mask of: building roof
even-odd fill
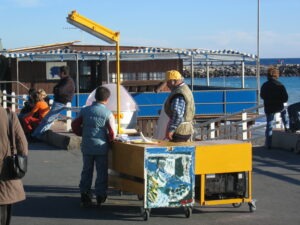
[[[7,58],[17,58],[21,61],[53,61],[76,60],[107,60],[114,61],[116,58],[115,46],[109,46],[73,45],[77,41],[70,42],[60,43],[49,45],[44,45],[33,47],[8,50],[0,52],[1,55]],[[185,59],[189,60],[192,58],[196,61],[255,61],[256,57],[255,55],[232,50],[216,50],[194,49],[163,48],[155,47],[130,47],[122,46],[120,52],[120,60],[133,60],[137,61],[140,60],[163,59]]]

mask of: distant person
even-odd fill
[[[24,131],[27,137],[30,138],[30,136],[34,129],[39,125],[43,118],[47,115],[50,110],[50,108],[48,104],[45,100],[45,99],[47,96],[46,92],[42,89],[38,89],[40,90],[34,94],[35,102],[36,102],[34,106],[30,112],[23,116],[22,120]]]
[[[289,105],[288,109],[289,125],[289,131],[294,133],[295,132],[299,130],[300,130],[300,102],[299,102]]]
[[[35,104],[35,97],[34,97],[36,93],[36,89],[32,88],[31,87],[28,91],[28,97],[26,101],[25,100],[24,105],[21,110],[18,116],[20,120],[21,119],[25,116],[23,115],[25,115],[31,111]]]
[[[279,75],[279,71],[276,67],[270,66],[267,71],[267,81],[262,85],[261,90],[260,96],[264,101],[264,109],[266,117],[266,129],[265,134],[266,140],[265,144],[268,149],[272,149],[272,132],[275,113],[280,113],[285,130],[287,131],[287,113],[284,107],[284,103],[288,101],[288,94],[285,87],[282,83],[278,81]]]
[[[32,136],[37,138],[41,137],[43,133],[50,129],[50,128],[52,124],[58,117],[60,112],[64,110],[66,107],[67,102],[71,102],[75,92],[75,85],[73,79],[70,77],[69,72],[69,67],[65,66],[61,66],[59,75],[61,79],[60,80],[58,84],[53,88],[54,100],[54,101],[49,112],[43,119],[39,125],[34,131],[32,134]]]
[[[38,93],[42,93],[41,94],[44,100],[48,105],[50,108],[50,99],[45,90],[41,88],[39,90],[38,88]]]
[[[115,119],[112,112],[106,108],[106,105],[110,96],[110,92],[108,88],[101,86],[96,89],[95,96],[96,101],[91,105],[81,109],[78,117],[82,117],[82,138],[81,149],[83,156],[83,168],[81,174],[81,179],[79,184],[81,195],[81,207],[89,207],[92,203],[92,197],[91,186],[92,184],[94,167],[96,168],[95,193],[98,206],[105,202],[107,197],[108,177],[108,151],[110,147],[110,142],[116,137]]]
[[[8,135],[6,135],[8,130],[8,118],[6,110],[1,106],[0,107],[0,161],[0,225],[9,225],[11,220],[12,212],[12,205],[18,202],[25,200],[25,194],[22,182],[20,179],[9,180],[6,169],[3,166],[4,158],[9,155],[11,155],[10,143]],[[22,128],[20,124],[19,120],[15,113],[11,112],[12,114],[12,123],[15,139],[15,146],[18,154],[24,155],[28,155],[28,144]]]
[[[165,139],[174,142],[184,142],[190,140],[192,136],[193,132],[193,120],[195,113],[195,105],[193,95],[190,89],[186,83],[185,85],[184,79],[178,71],[174,70],[166,71],[166,83],[171,92],[169,96],[165,102],[162,111],[163,111],[161,115],[166,114],[169,119],[162,121],[162,123],[159,123],[157,128],[158,130],[162,129],[165,133]],[[168,123],[164,125],[163,123]]]

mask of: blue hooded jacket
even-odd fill
[[[101,104],[102,103],[93,102],[93,105],[82,108],[79,115],[83,117],[83,124],[82,137],[81,150],[83,154],[98,155],[103,155],[107,154],[109,148],[108,133],[108,128],[109,118],[112,113],[111,111],[107,109],[105,105]]]

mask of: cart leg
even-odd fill
[[[250,213],[251,212],[257,211],[256,210],[256,200],[254,199],[252,199],[252,201],[248,203]]]
[[[144,221],[147,221],[150,217],[150,209],[146,209],[142,207],[141,208],[141,214],[143,218]]]
[[[184,210],[186,218],[189,218],[191,216],[192,212],[192,207],[184,207]]]
[[[241,207],[242,203],[234,203],[231,205],[235,208],[237,208]]]
[[[137,196],[138,200],[141,200],[139,201],[144,200],[144,196],[139,194]]]

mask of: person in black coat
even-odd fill
[[[275,113],[279,113],[280,112],[282,120],[285,130],[287,130],[287,114],[284,108],[284,103],[288,101],[288,95],[286,89],[282,83],[278,81],[279,74],[279,70],[274,66],[269,67],[267,72],[268,80],[262,85],[260,95],[264,102],[264,109],[267,121],[265,134],[266,140],[266,147],[271,148],[272,140],[272,131]]]

